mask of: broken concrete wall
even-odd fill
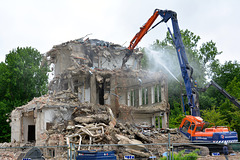
[[[107,69],[112,70],[121,68],[123,58],[127,52],[126,48],[122,47],[118,45],[103,41],[95,39],[89,39],[85,40],[81,39],[76,39],[78,40],[71,41],[58,45],[54,46],[47,54],[50,59],[50,63],[53,63],[55,65],[54,70],[54,74],[55,76],[59,75],[64,72],[67,68],[71,67],[74,62],[79,65],[86,65],[89,67],[103,69]],[[131,56],[126,64],[129,67],[133,69],[139,69],[142,57],[142,53],[133,52],[132,56]]]
[[[141,70],[134,71],[133,69],[129,71],[115,72],[114,79],[112,86],[116,88],[115,92],[115,96],[112,96],[113,100],[113,103],[111,103],[111,106],[115,116],[122,122],[132,121],[136,124],[146,123],[150,126],[156,126],[155,122],[155,118],[159,117],[163,120],[161,125],[157,125],[158,127],[162,126],[167,129],[168,125],[168,114],[164,114],[165,112],[169,112],[170,108],[168,103],[167,94],[167,87],[166,83],[167,79],[166,75],[161,73],[154,73]],[[129,110],[129,107],[135,107]],[[114,103],[117,99],[117,103]],[[127,107],[121,107],[123,106],[129,106]]]
[[[38,107],[37,103],[33,103],[35,104],[28,106],[30,107],[23,106],[19,107],[12,111],[11,116],[11,120],[12,120],[10,124],[11,126],[11,141],[14,142],[22,142],[35,141],[35,136],[37,131],[39,131],[37,127],[35,126],[37,113],[35,109]]]
[[[22,113],[16,110],[13,110],[11,114],[11,142],[21,142],[21,138],[22,132],[21,133],[22,129],[21,131],[22,118],[21,120],[22,115],[21,115]]]
[[[12,118],[11,127],[11,141],[13,142],[26,143],[30,141],[31,142],[41,142],[41,135],[50,128],[51,128],[66,122],[71,119],[71,114],[74,108],[78,106],[78,104],[76,103],[65,103],[54,100],[52,97],[47,96],[43,96],[43,97],[36,98],[28,103],[27,105],[20,107],[16,108],[11,114],[11,120]]]
[[[49,84],[49,93],[57,98],[62,98],[57,94],[61,93],[61,96],[68,98],[72,97],[69,95],[63,95],[61,89],[63,88],[68,90],[64,90],[65,94],[72,94],[73,92],[78,95],[78,100],[82,103],[89,103],[105,105],[110,105],[116,118],[119,113],[119,105],[124,105],[138,107],[142,106],[147,107],[150,105],[157,103],[161,103],[165,104],[163,111],[169,111],[167,95],[166,75],[160,72],[156,73],[149,72],[142,70],[130,70],[132,69],[124,70],[119,69],[117,70],[100,70],[95,68],[93,69],[86,66],[79,68],[73,66],[65,71],[59,76],[54,78],[54,83]],[[64,85],[69,86],[64,88]]]

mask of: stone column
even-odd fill
[[[160,97],[160,93],[159,88],[160,85],[158,83],[157,88],[157,101],[158,103],[160,98],[158,97]]]
[[[153,124],[156,128],[155,119],[156,119],[155,114],[153,114],[152,119],[152,126]]]
[[[139,106],[142,106],[142,88],[140,88],[139,91]]]
[[[96,104],[96,81],[95,74],[93,74],[92,76],[91,74],[90,81],[90,102],[94,104]]]
[[[147,97],[147,88],[144,88],[144,104],[148,104],[146,103]]]
[[[127,105],[130,106],[131,106],[131,91],[128,91],[127,94]]]
[[[147,88],[148,98],[148,104],[151,105],[152,103],[152,97],[151,90],[151,86]]]
[[[161,129],[160,118],[163,118],[160,116],[158,116],[158,129],[160,130]]]
[[[164,112],[163,116],[162,117],[162,128],[164,129],[168,128],[168,117],[167,112]]]
[[[110,104],[112,110],[114,114],[114,116],[117,116],[117,114],[119,111],[119,109],[117,105],[116,104],[116,96],[112,94],[110,94],[110,102],[111,106]],[[116,90],[116,82],[117,84],[116,80],[117,81],[115,76],[112,75],[110,79],[110,88],[115,88]],[[111,91],[115,94],[115,90]]]
[[[135,104],[134,105],[135,101],[135,95],[134,90],[130,92],[133,94],[131,94],[132,100],[131,101],[133,107]]]
[[[161,101],[165,101],[167,104],[168,100],[168,94],[167,79],[165,78],[164,77],[161,83]]]
[[[151,89],[151,104],[155,103],[155,86],[152,86]]]
[[[135,96],[134,100],[135,98],[135,104],[137,108],[139,105],[139,89],[136,89],[135,92]]]

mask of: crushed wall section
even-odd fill
[[[122,60],[126,53],[127,49],[118,45],[94,39],[88,39],[86,40],[80,39],[71,41],[58,45],[54,46],[48,53],[47,51],[47,57],[49,57],[51,63],[55,64],[54,71],[55,76],[62,74],[66,69],[70,67],[74,64],[78,66],[84,65],[95,68],[102,69],[107,69],[112,70],[121,68]],[[140,69],[140,61],[143,54],[134,52],[132,56],[131,56],[126,64],[127,67],[134,69]]]

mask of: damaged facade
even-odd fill
[[[166,75],[161,72],[156,73],[141,70],[140,66],[142,53],[134,52],[123,69],[121,69],[122,61],[127,49],[118,45],[94,39],[77,39],[79,40],[70,41],[53,47],[46,55],[49,63],[54,64],[54,77],[49,86],[49,93],[47,95],[34,99],[26,105],[16,108],[11,114],[11,142],[24,143],[34,141],[38,145],[62,145],[67,142],[62,135],[54,138],[55,141],[46,138],[46,131],[53,130],[61,130],[61,126],[66,128],[71,123],[77,122],[87,124],[87,123],[96,122],[97,116],[96,112],[92,115],[87,111],[81,110],[80,114],[86,117],[80,116],[77,121],[73,114],[77,107],[91,106],[97,110],[97,108],[103,106],[111,108],[111,111],[107,111],[106,115],[113,115],[117,122],[126,123],[137,126],[143,125],[164,129],[168,128],[168,116],[170,108],[168,102],[168,98],[167,79]],[[95,115],[96,117],[88,118]],[[156,124],[156,117],[158,121]]]

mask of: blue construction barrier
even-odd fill
[[[94,150],[90,151],[84,150],[82,151],[77,151],[78,153],[76,159],[77,160],[86,160],[84,159],[93,160],[117,160],[116,156],[115,155],[115,151],[96,151]]]

